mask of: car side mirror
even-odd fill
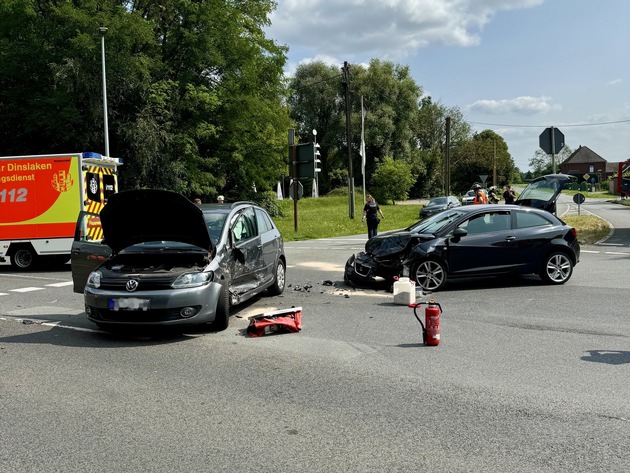
[[[452,241],[457,242],[459,242],[461,238],[467,235],[468,235],[468,231],[462,228],[458,228],[453,231],[453,234]]]

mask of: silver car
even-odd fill
[[[155,326],[212,324],[216,330],[227,329],[231,307],[266,291],[273,295],[282,293],[285,286],[286,264],[282,236],[266,211],[251,203],[196,205],[180,194],[161,190],[131,190],[112,195],[99,215],[82,211],[78,219],[71,260],[74,291],[83,293],[86,313],[89,319],[101,327],[108,328],[124,326]]]

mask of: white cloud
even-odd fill
[[[497,114],[512,113],[522,115],[531,115],[545,113],[551,110],[558,110],[562,107],[553,104],[551,98],[543,96],[541,97],[522,96],[511,99],[493,100],[486,99],[477,101],[465,108],[471,111],[490,114]]]
[[[623,80],[619,78],[612,80],[608,82],[608,85],[615,86],[615,85],[619,85],[623,83]]]
[[[473,46],[480,43],[480,33],[486,24],[500,11],[531,7],[542,4],[543,0],[348,0],[344,1],[324,0],[279,0],[277,9],[270,17],[269,35],[280,43],[308,51],[307,55],[349,56],[370,54],[370,56],[396,60],[403,58],[430,44]]]

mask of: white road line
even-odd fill
[[[16,292],[23,293],[41,290],[45,289],[41,287],[24,287],[26,288],[12,289],[11,288],[10,292]]]
[[[95,329],[86,328],[74,326],[63,325],[59,322],[43,321],[35,321],[31,319],[25,319],[9,317],[0,317],[0,321],[13,321],[18,323],[22,323],[25,321],[33,325],[40,325],[48,327],[53,327],[66,329],[83,332],[94,333],[103,333],[103,331]]]
[[[67,282],[54,283],[45,285],[48,287],[63,287],[72,285],[74,283],[71,281],[65,281]]]
[[[0,293],[0,296],[4,296],[9,295],[8,293]]]

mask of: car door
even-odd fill
[[[513,225],[514,231],[513,252],[516,259],[516,264],[521,272],[526,272],[525,269],[530,268],[526,271],[538,272],[543,260],[549,249],[549,242],[555,237],[561,237],[562,231],[555,229],[554,222],[546,218],[546,214],[525,209],[513,211]]]
[[[454,227],[466,230],[467,234],[459,238],[450,237],[447,241],[447,248],[444,253],[449,265],[449,272],[454,275],[462,276],[475,274],[503,272],[515,262],[512,252],[513,242],[510,212],[505,210],[479,212]]]
[[[265,281],[275,278],[275,267],[276,261],[280,248],[280,236],[279,232],[274,226],[266,212],[259,208],[255,208],[256,221],[261,241],[264,264],[263,272]]]
[[[235,215],[231,222],[230,229],[233,248],[231,263],[231,292],[239,295],[244,294],[256,288],[261,284],[260,280],[263,278],[264,268],[264,261],[261,240],[259,235],[255,217],[255,213],[253,207],[247,207]]]
[[[80,211],[75,228],[75,233],[71,251],[71,268],[73,283],[73,291],[77,293],[83,293],[89,274],[101,264],[105,259],[111,255],[112,250],[107,246],[103,240],[103,234],[99,214],[84,211]]]

